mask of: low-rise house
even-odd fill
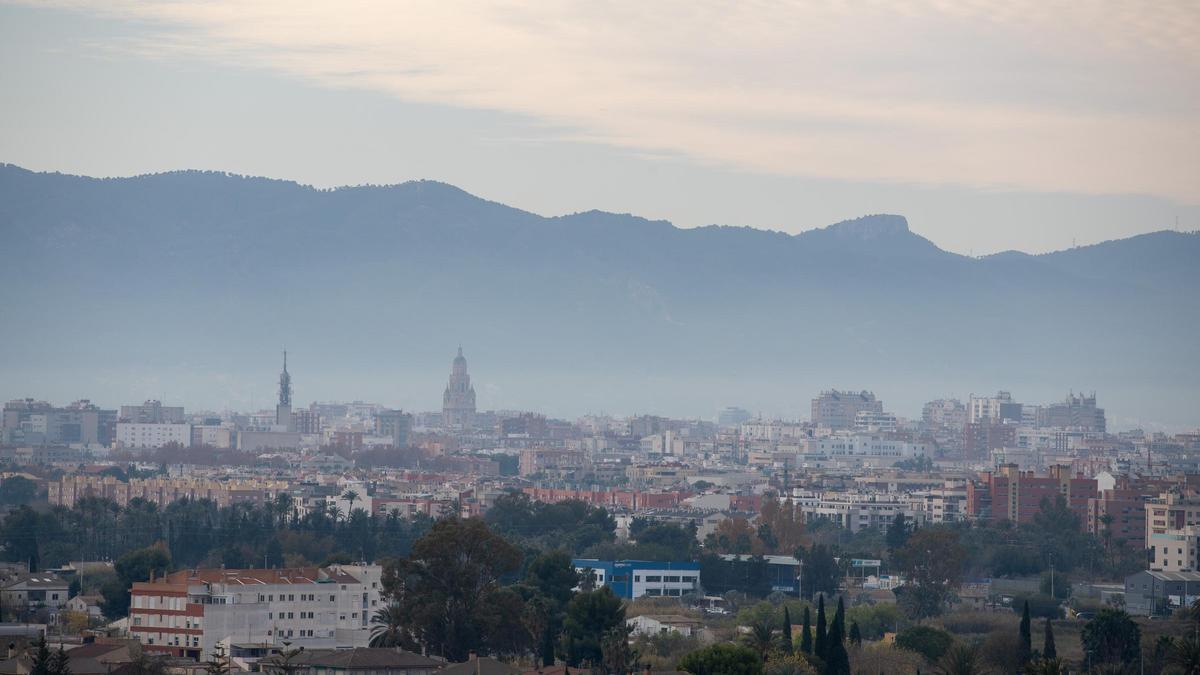
[[[81,594],[69,599],[65,605],[65,609],[69,611],[84,613],[91,619],[101,619],[103,615],[100,605],[103,596],[97,595],[85,595]]]
[[[68,602],[69,583],[53,574],[45,572],[21,574],[5,583],[0,591],[5,606],[20,611],[33,611],[46,608],[52,614],[56,613]]]
[[[695,619],[680,615],[642,615],[625,620],[633,635],[645,635],[649,636],[672,632],[688,637],[701,628],[703,623]]]

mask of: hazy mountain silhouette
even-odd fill
[[[594,211],[549,218],[487,201],[437,181],[321,190],[283,181],[190,171],[109,180],[35,172],[0,165],[0,230],[3,238],[0,395],[89,396],[110,405],[161,395],[188,403],[269,403],[277,351],[285,344],[294,355],[298,400],[351,396],[434,410],[456,345],[464,345],[485,406],[542,408],[555,413],[650,411],[708,416],[723,404],[806,417],[808,398],[825,386],[873,388],[900,414],[915,414],[926,398],[1007,388],[1026,401],[1058,399],[1070,388],[1096,390],[1116,421],[1194,425],[1200,357],[1196,335],[1200,322],[1200,235],[1163,232],[1037,256],[1012,252],[976,259],[949,253],[910,231],[901,215],[870,215],[794,236],[742,227],[676,228],[666,222]]]

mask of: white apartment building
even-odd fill
[[[955,483],[948,482],[945,486],[912,492],[908,497],[910,507],[914,513],[920,514],[917,521],[932,524],[950,523],[965,520],[967,511],[967,491],[965,482]]]
[[[120,422],[116,424],[115,446],[119,448],[157,448],[172,444],[177,444],[184,447],[190,446],[192,431],[191,425],[184,423],[134,423]]]
[[[148,651],[204,661],[210,658],[217,643],[279,644],[285,641],[310,649],[364,647],[369,645],[371,615],[381,607],[380,597],[382,568],[377,565],[338,565],[322,568],[256,569],[238,570],[208,569],[185,570],[133,585],[128,630]]]
[[[817,520],[830,520],[853,532],[873,527],[885,530],[893,521],[897,513],[903,513],[906,518],[921,524],[925,523],[925,512],[913,508],[911,500],[906,496],[900,495],[829,491],[821,493],[799,490],[793,492],[793,503],[804,514],[806,522],[813,522]]]
[[[741,440],[776,442],[791,439],[799,439],[808,435],[809,427],[805,424],[775,420],[766,421],[762,420],[754,420],[743,423],[738,427]]]
[[[929,448],[924,443],[914,443],[868,435],[835,435],[822,438],[804,439],[802,462],[819,462],[823,460],[836,464],[871,466],[889,466],[900,460],[929,454]]]

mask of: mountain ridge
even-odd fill
[[[1200,399],[1185,383],[1200,374],[1200,351],[1189,337],[1200,325],[1200,236],[1163,232],[1039,255],[961,256],[911,231],[903,215],[873,214],[794,234],[739,226],[676,227],[669,222],[595,210],[549,217],[490,201],[438,180],[324,189],[281,180],[201,170],[104,179],[40,173],[4,164],[0,169],[0,226],[7,248],[0,284],[14,290],[2,306],[0,378],[14,389],[0,395],[39,395],[51,375],[87,391],[61,386],[57,399],[110,393],[126,402],[161,394],[129,383],[129,371],[146,380],[180,382],[201,401],[243,401],[253,382],[272,382],[274,365],[257,358],[281,345],[311,357],[308,374],[326,397],[372,398],[409,408],[436,408],[446,345],[475,344],[468,357],[489,367],[480,378],[481,405],[539,408],[562,413],[624,405],[627,412],[695,413],[732,405],[804,415],[807,397],[828,386],[876,389],[902,413],[917,414],[922,399],[949,393],[1027,388],[1026,401],[1055,400],[1071,387],[1095,389],[1145,423],[1181,424]],[[180,360],[200,364],[178,373]],[[571,397],[548,393],[571,388]]]

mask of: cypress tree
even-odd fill
[[[845,614],[844,602],[843,597],[839,596],[838,603],[834,618],[834,623],[836,626],[838,634],[844,639],[846,635]]]
[[[818,604],[814,648],[814,652],[817,657],[824,660],[827,654],[827,624],[825,612],[824,596],[823,594],[818,597]]]
[[[782,629],[782,649],[784,654],[793,654],[792,631],[792,625],[789,609],[785,604],[784,611]]]
[[[1025,663],[1029,661],[1032,653],[1031,624],[1029,605],[1027,599],[1024,604],[1022,616],[1019,626],[1019,632],[1021,655],[1021,662]]]
[[[803,614],[802,632],[801,639],[800,648],[803,653],[811,655],[813,652],[813,646],[810,608],[805,606]]]
[[[850,643],[856,646],[861,645],[862,640],[860,628],[856,621],[852,621],[850,625],[848,636]]]
[[[824,675],[850,675],[850,667],[848,655],[844,642],[845,638],[844,628],[845,624],[844,605],[840,597],[839,604],[829,630],[826,647],[825,668]]]
[[[1054,635],[1053,633],[1051,619],[1047,618],[1045,621],[1044,642],[1042,653],[1044,659],[1051,660],[1056,659],[1057,655]]]

